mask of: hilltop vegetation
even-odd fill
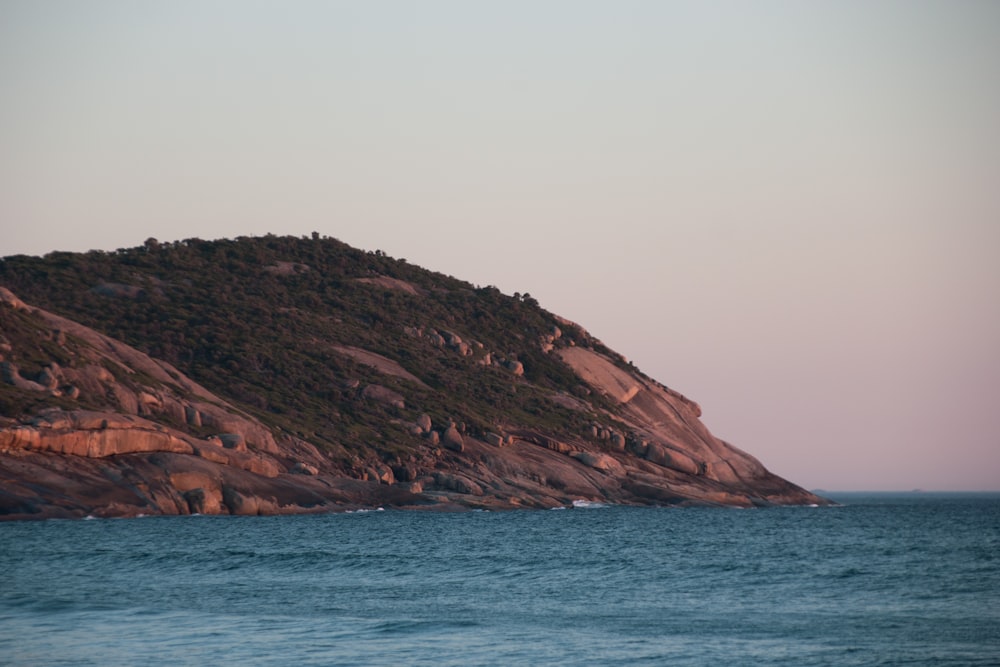
[[[392,446],[405,435],[395,421],[411,422],[425,411],[436,421],[465,423],[472,434],[499,429],[504,422],[583,433],[592,419],[549,400],[552,394],[572,389],[588,394],[569,368],[545,348],[592,345],[618,359],[584,331],[542,309],[530,295],[504,295],[494,287],[480,287],[391,258],[380,251],[364,252],[331,238],[268,237],[213,241],[194,239],[164,244],[151,239],[143,246],[111,252],[52,253],[43,257],[13,256],[0,260],[0,282],[26,301],[70,317],[174,365],[196,381],[234,401],[266,423],[327,448],[362,451]],[[383,373],[337,350],[343,346],[361,348],[393,359],[420,379],[420,383]],[[405,409],[361,398],[359,389],[374,382],[407,397]],[[591,396],[605,408],[612,408],[601,396]],[[461,340],[456,345],[445,338],[449,334]],[[523,369],[523,376],[515,376],[515,363]]]
[[[713,437],[701,422],[698,404],[646,376],[575,324],[546,311],[528,294],[505,295],[493,286],[482,287],[314,234],[306,238],[276,237],[156,242],[117,251],[5,257],[0,269],[0,517],[209,513],[260,514],[313,511],[377,504],[402,506],[551,507],[582,499],[627,503],[670,504],[684,502],[742,505],[823,501],[770,473],[751,456]]]

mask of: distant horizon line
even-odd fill
[[[898,490],[843,490],[821,489],[809,489],[810,492],[818,495],[827,494],[901,494],[918,495],[941,494],[1000,494],[1000,489],[960,490],[928,490],[920,489]]]

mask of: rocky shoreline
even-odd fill
[[[700,405],[631,368],[572,323],[557,319],[532,338],[516,332],[509,339],[524,347],[519,354],[492,351],[475,338],[438,327],[399,325],[400,339],[375,351],[348,337],[327,345],[331,362],[343,357],[359,375],[339,382],[340,403],[329,404],[329,419],[342,421],[341,408],[360,416],[354,442],[330,443],[266,420],[216,387],[210,391],[172,365],[71,319],[25,302],[8,289],[0,288],[0,491],[0,520],[191,514],[263,515],[339,511],[379,507],[450,510],[569,507],[576,501],[632,505],[712,505],[745,507],[796,504],[826,504],[825,500],[773,474],[751,455],[714,437],[702,422]],[[451,403],[487,382],[498,388],[511,408],[457,419],[422,406],[421,402]],[[434,293],[398,278],[370,278],[362,289],[403,293],[406,299],[430,299]],[[426,357],[463,380],[449,395],[441,386],[441,374],[403,352],[392,358],[385,352],[405,344],[435,356]],[[550,369],[545,383],[530,379],[523,360],[536,358]],[[307,265],[287,262],[288,270],[263,272],[279,279],[310,274]],[[136,288],[100,298],[143,299],[145,293]],[[536,307],[523,298],[513,303],[516,312]],[[484,295],[502,304],[505,297],[487,290]],[[562,421],[544,419],[546,411],[558,412]],[[289,396],[288,400],[316,401],[315,396]]]

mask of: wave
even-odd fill
[[[580,499],[572,501],[572,507],[578,509],[598,509],[611,507],[610,505],[596,501],[591,501],[583,499]]]
[[[371,629],[375,634],[398,635],[425,634],[453,630],[460,630],[477,627],[481,624],[477,621],[472,619],[399,619],[379,622]]]

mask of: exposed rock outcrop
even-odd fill
[[[415,296],[419,296],[423,293],[422,290],[410,282],[386,276],[378,276],[376,277],[368,277],[355,279],[359,283],[373,285],[388,289],[401,291]]]
[[[373,352],[352,346],[334,345],[332,349],[350,357],[363,364],[373,367],[385,374],[402,378],[420,386],[425,386],[421,380],[405,369],[397,362]]]
[[[369,384],[362,390],[361,395],[363,398],[385,404],[400,409],[405,408],[405,399],[401,394],[381,385],[373,384]]]
[[[682,395],[642,375],[576,325],[543,312],[532,299],[503,297],[495,288],[426,288],[365,269],[358,277],[324,282],[324,257],[292,254],[309,262],[263,257],[254,260],[251,277],[277,291],[313,279],[322,291],[284,309],[271,335],[281,335],[286,325],[296,333],[281,340],[309,362],[299,372],[319,371],[302,396],[267,394],[271,384],[282,379],[283,366],[262,354],[249,360],[205,344],[201,363],[218,364],[225,372],[200,375],[212,391],[171,365],[69,318],[29,304],[3,287],[0,293],[0,518],[123,516],[146,514],[272,514],[334,511],[366,506],[499,508],[571,506],[578,499],[631,504],[718,504],[819,503],[823,500],[769,473],[754,457],[712,436],[700,419],[700,407]],[[148,309],[152,323],[164,321],[159,306],[185,278],[140,276],[132,269],[112,274],[151,288],[142,293],[113,285],[95,292],[91,275],[81,296],[114,307]],[[342,309],[322,335],[299,323],[306,303],[324,304],[324,299]],[[362,296],[353,338],[337,332],[353,314],[350,303],[338,303],[337,285]],[[414,307],[402,321],[391,321],[384,309],[400,302]],[[332,436],[315,437],[328,424],[343,425]],[[367,255],[364,262],[386,265],[384,255]],[[257,337],[245,349],[269,349]],[[156,339],[149,349],[169,349]],[[283,419],[286,410],[303,419]],[[170,358],[183,366],[184,353]],[[161,243],[156,256],[170,252]]]
[[[0,430],[0,453],[9,453],[21,450],[36,452],[45,452],[91,458],[103,458],[117,455],[156,452],[169,452],[194,455],[195,449],[189,442],[142,418],[111,413],[47,411],[44,417],[35,418],[30,425],[21,425]]]
[[[308,265],[302,263],[283,261],[278,261],[273,264],[264,267],[264,271],[273,275],[286,276],[305,273],[311,270]]]

